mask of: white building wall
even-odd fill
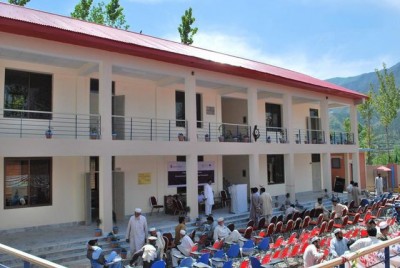
[[[294,154],[295,172],[296,177],[294,178],[295,184],[295,191],[297,192],[301,192],[312,191],[312,180],[311,159],[311,155],[309,154]]]

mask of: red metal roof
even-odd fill
[[[0,31],[50,40],[131,55],[202,69],[243,77],[286,85],[323,93],[327,93],[353,99],[360,100],[367,97],[366,95],[293,71],[263,63],[241,58],[162,39],[92,23],[71,18],[8,4],[0,3]]]

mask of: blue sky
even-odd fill
[[[400,0],[255,0],[249,1],[235,0],[120,0],[130,27],[128,30],[171,40],[180,41],[177,28],[181,21],[181,15],[191,6],[196,20],[195,24],[200,30],[194,38],[194,46],[200,47],[259,61],[300,72],[322,79],[352,76],[367,72],[372,72],[376,68],[381,68],[383,61],[390,67],[400,61]],[[73,10],[79,0],[32,0],[25,6],[27,7],[68,16]]]

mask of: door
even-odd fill
[[[85,176],[84,182],[85,196],[85,223],[86,225],[90,225],[92,222],[92,215],[91,190],[91,180],[90,173],[86,173]]]
[[[112,118],[112,130],[113,134],[116,134],[116,139],[120,140],[124,140],[125,138],[125,117],[124,119],[125,113],[125,97],[126,96],[123,95],[119,96],[113,96],[112,99],[112,115],[117,116]]]
[[[113,191],[112,195],[113,203],[113,212],[115,213],[116,219],[117,221],[121,221],[125,219],[125,203],[124,192],[125,194],[124,188],[125,190],[124,183],[124,173],[122,172],[115,172],[114,170],[113,175],[113,180],[112,185]]]

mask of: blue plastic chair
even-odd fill
[[[251,267],[254,268],[261,268],[261,264],[259,260],[255,257],[251,256],[250,259]]]
[[[224,250],[221,249],[221,250],[216,251],[213,256],[213,258],[224,258],[225,254]]]
[[[270,237],[264,237],[260,242],[255,248],[259,251],[261,251],[265,252],[269,250]]]
[[[166,267],[166,263],[162,260],[161,260],[154,262],[151,267],[152,268],[164,268]]]
[[[252,240],[249,240],[245,241],[242,247],[241,251],[242,257],[243,255],[247,256],[251,255],[254,251],[255,247],[254,242]]]
[[[226,261],[223,265],[222,268],[232,268],[233,262],[231,259],[230,261]]]
[[[194,262],[192,258],[191,257],[187,257],[183,259],[180,263],[178,267],[191,267],[193,266],[193,262]]]
[[[226,254],[227,258],[228,256],[229,261],[230,259],[234,259],[238,257],[240,252],[240,248],[238,244],[232,244],[228,250]]]
[[[210,253],[205,253],[201,255],[197,261],[198,262],[203,263],[209,265],[209,261]]]

